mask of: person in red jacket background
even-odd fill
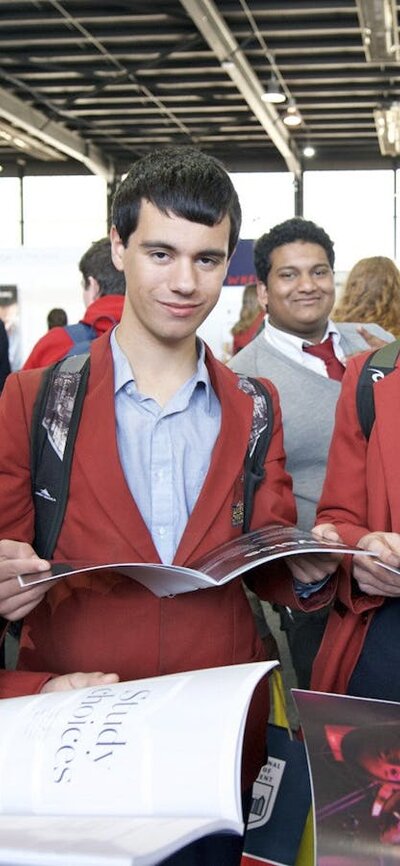
[[[79,266],[82,276],[83,298],[86,309],[85,315],[79,323],[50,329],[34,346],[22,369],[32,369],[49,365],[69,355],[87,351],[88,345],[92,339],[106,332],[120,321],[124,302],[125,288],[125,276],[115,268],[111,256],[111,245],[109,237],[105,237],[93,243],[80,259]]]

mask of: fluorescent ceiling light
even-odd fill
[[[367,61],[371,62],[382,61],[393,63],[400,61],[400,50],[397,15],[397,5],[395,0],[356,0],[357,9],[359,18],[364,49]]]
[[[379,108],[374,111],[374,116],[379,144],[380,149],[382,156],[396,156],[400,154],[400,103],[395,102],[388,108]]]
[[[93,173],[105,178],[108,182],[113,181],[115,174],[114,165],[109,159],[105,159],[101,151],[89,141],[82,138],[74,131],[68,129],[65,125],[52,120],[43,113],[1,87],[0,88],[0,123],[7,125],[7,131],[12,135],[22,138],[30,144],[29,151],[31,155],[40,159],[47,159],[59,160],[63,159],[63,155],[80,161]]]
[[[300,113],[298,110],[294,100],[290,98],[286,113],[282,118],[285,125],[291,127],[296,127],[302,124],[302,118]]]
[[[223,60],[222,59],[221,66],[224,70],[228,72],[233,70],[235,68],[235,64],[233,59],[228,58]]]
[[[278,81],[275,76],[271,75],[271,77],[267,87],[267,90],[262,94],[261,99],[265,102],[273,104],[280,104],[286,100],[286,96],[281,87]]]
[[[297,154],[296,146],[273,106],[262,102],[261,96],[263,91],[257,75],[244,54],[229,27],[218,10],[214,0],[180,0],[182,5],[218,59],[220,63],[234,56],[234,67],[229,73],[230,77],[256,118],[260,123],[270,139],[279,151],[284,159],[289,170],[297,176],[301,175],[302,167]]]
[[[0,120],[0,153],[2,148],[16,148],[37,159],[48,161],[60,161],[66,159],[65,155],[33,136],[5,121]]]

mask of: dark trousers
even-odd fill
[[[286,607],[274,604],[273,608],[279,612],[281,630],[285,632],[287,639],[291,658],[296,675],[298,687],[302,689],[308,689],[310,685],[312,666],[323,637],[329,613],[330,607],[326,607],[308,613],[295,609],[288,611]]]
[[[375,612],[368,630],[361,654],[352,675],[347,688],[347,694],[360,697],[364,697],[390,701],[400,702],[400,598],[389,599]]]

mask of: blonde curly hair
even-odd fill
[[[359,260],[352,268],[345,283],[342,295],[333,313],[333,318],[339,322],[355,322],[376,323],[392,333],[395,337],[400,337],[400,272],[393,260],[383,256],[375,256]]]

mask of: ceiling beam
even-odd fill
[[[296,147],[274,106],[263,102],[261,98],[263,91],[260,82],[239,46],[235,38],[214,4],[213,0],[179,0],[188,13],[210,47],[217,57],[220,63],[230,61],[229,66],[226,71],[242,95],[267,134],[283,157],[289,170],[296,175],[301,175],[301,166]]]
[[[103,177],[108,181],[112,181],[114,176],[114,170],[111,162],[106,161],[98,148],[90,143],[85,141],[76,133],[69,130],[61,124],[50,120],[44,114],[0,87],[0,117],[4,118],[10,123],[36,137],[41,141],[60,151],[70,157],[83,163],[92,173]]]

